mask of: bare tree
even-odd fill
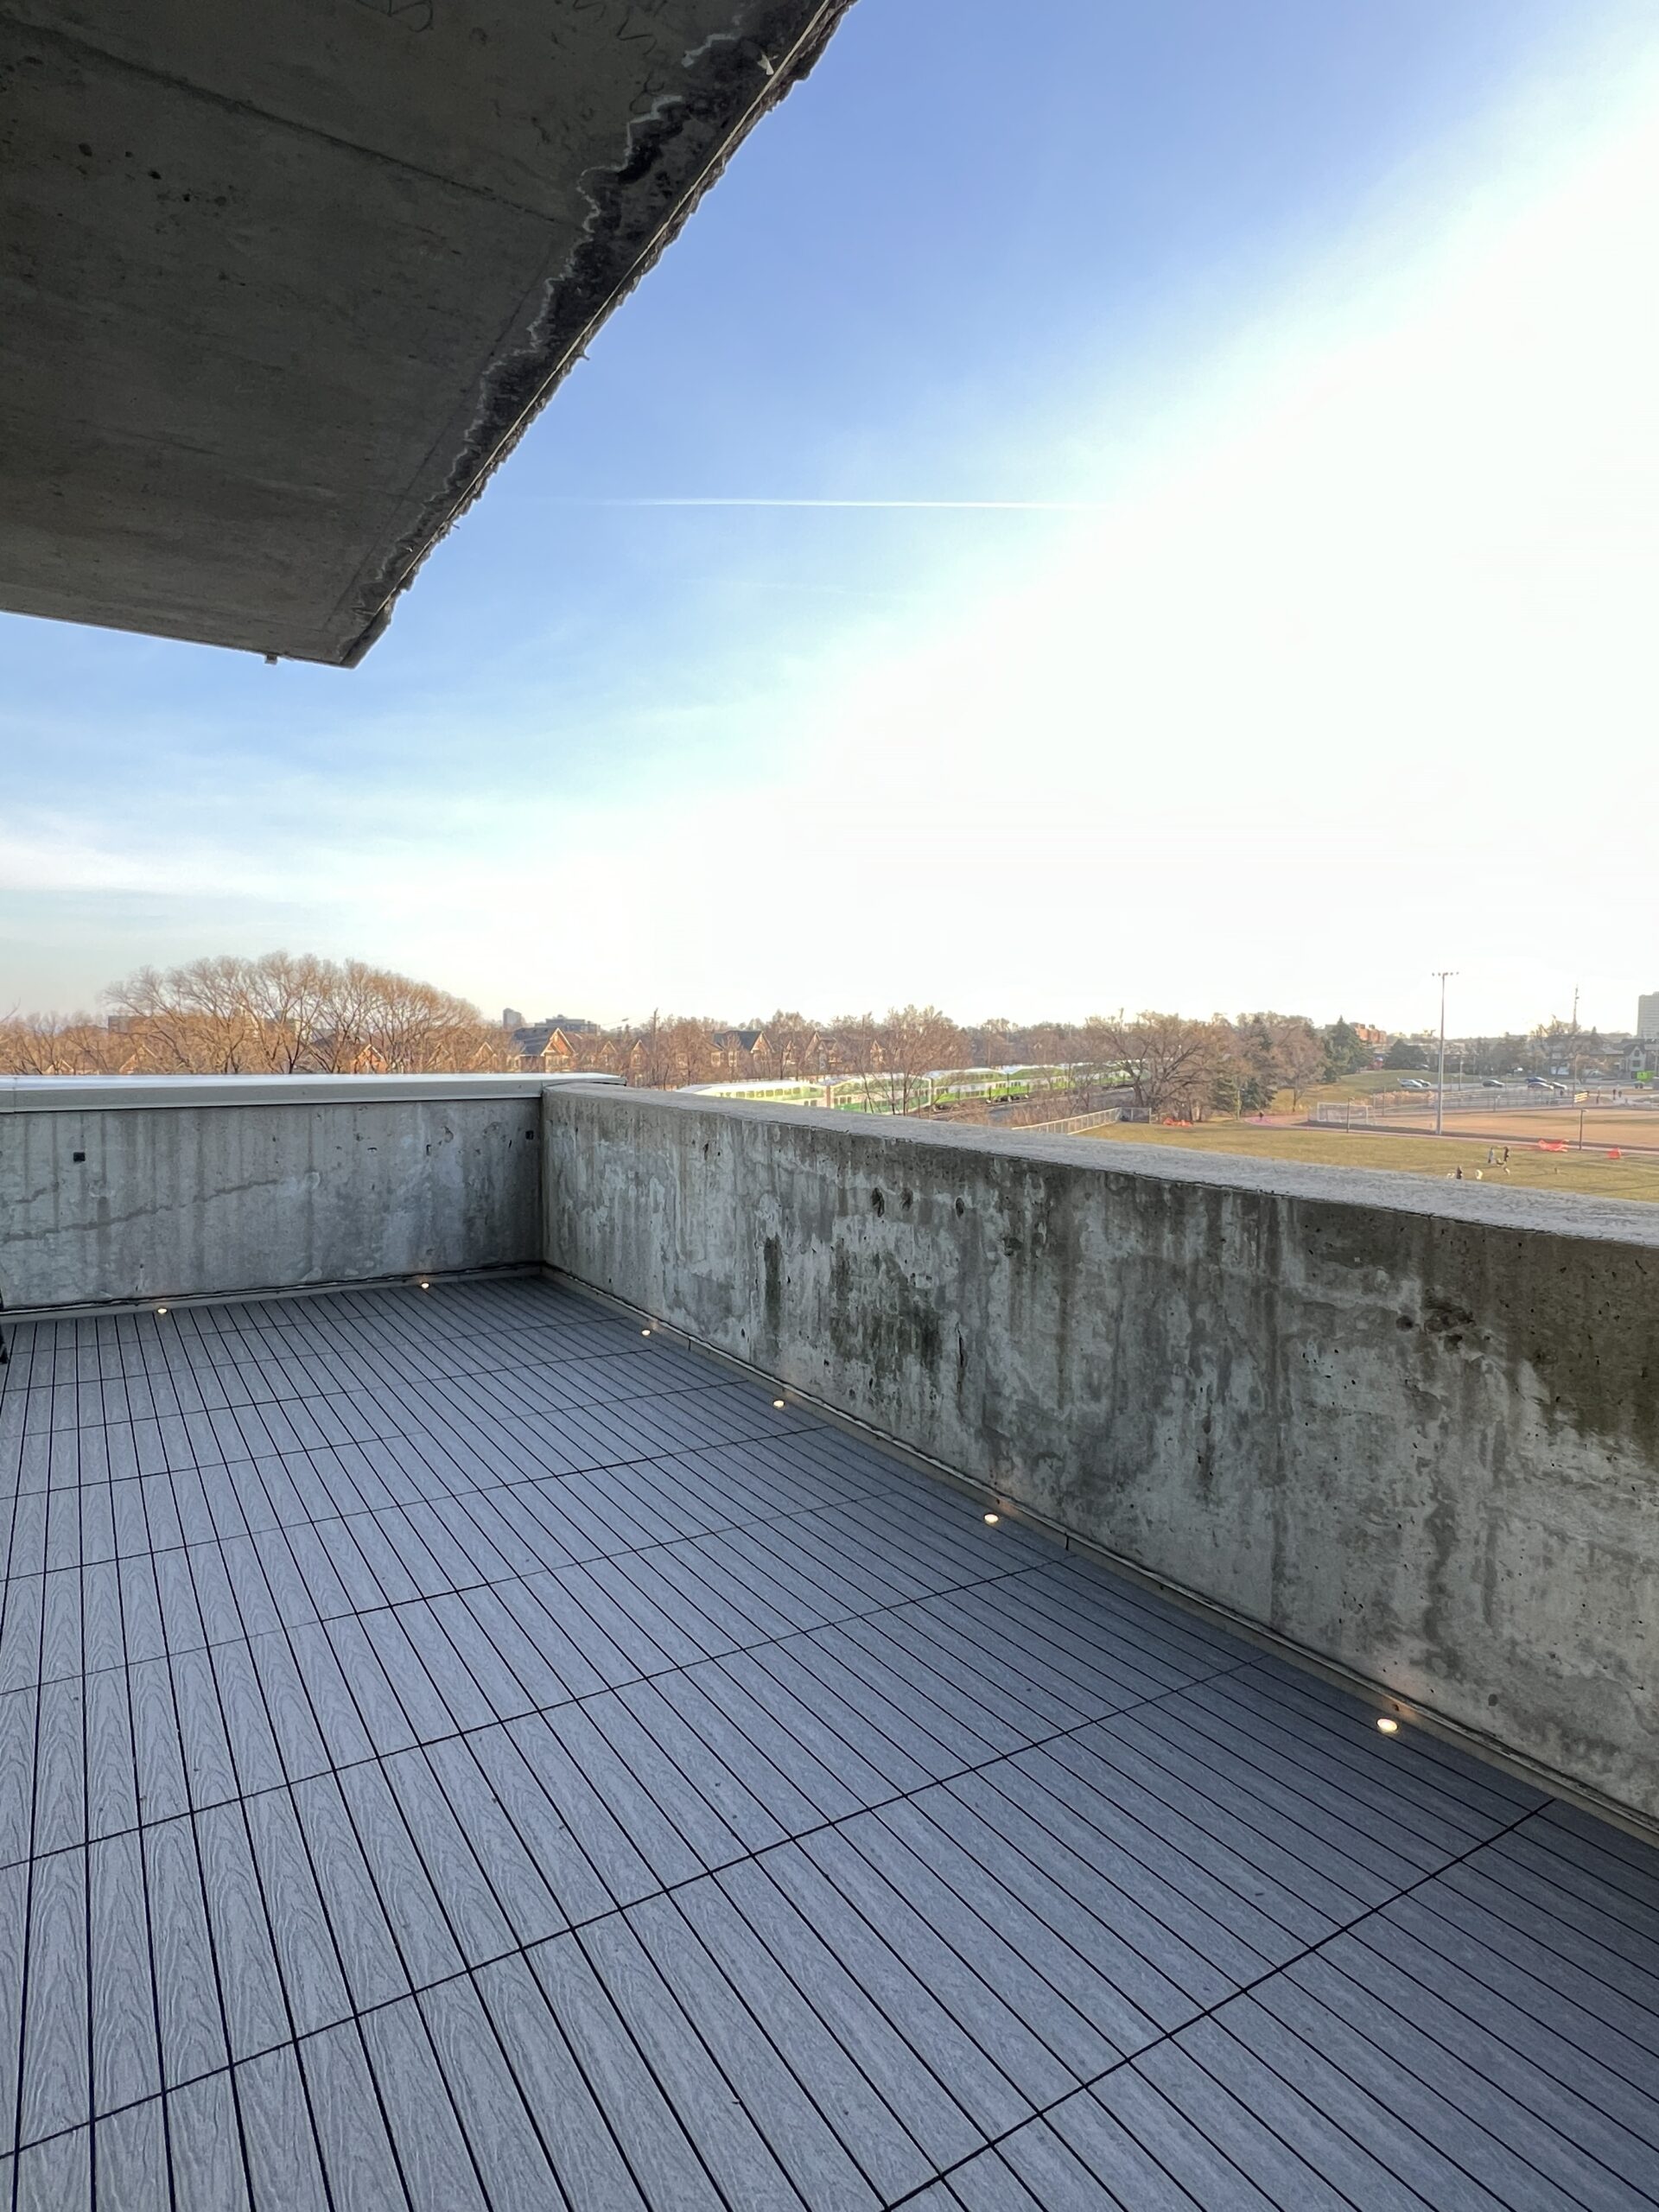
[[[277,952],[253,958],[226,956],[199,960],[164,972],[145,968],[110,991],[111,1029],[124,1039],[133,1066],[149,1072],[280,1073],[469,1068],[499,1052],[499,1039],[474,1006],[429,984],[354,960],[340,963]]]
[[[1198,1119],[1211,1100],[1228,1047],[1226,1026],[1215,1020],[1196,1021],[1173,1014],[1148,1011],[1131,1020],[1122,1014],[1111,1018],[1092,1017],[1086,1027],[1091,1039],[1090,1055],[1097,1065],[1111,1065],[1131,1091],[1135,1108],[1154,1120],[1178,1114],[1183,1119]]]
[[[927,1079],[935,1071],[962,1065],[966,1045],[963,1033],[949,1017],[932,1006],[919,1007],[913,1006],[891,1010],[876,1029],[874,1040],[880,1065],[877,1085],[888,1111],[909,1115],[931,1103],[931,1087]]]

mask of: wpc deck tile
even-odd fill
[[[1030,2116],[1037,2103],[1070,2086],[1052,2062],[1044,2066],[1033,2037],[1005,2042],[995,2021],[990,2026],[999,2053],[994,2056],[918,1968],[944,1963],[934,1946],[923,1942],[915,1965],[870,1920],[813,1858],[807,1844],[783,1846],[760,1862],[766,1878],[822,1937],[861,1993],[863,2004],[880,2012],[943,2084],[984,2139],[996,2138]]]
[[[568,1936],[537,1948],[525,1956],[564,2041],[584,2074],[649,2204],[686,2208],[686,2212],[721,2212],[721,2199],[702,2158],[652,2075],[575,1936]]]
[[[1285,2175],[1258,2173],[1261,2187],[1243,2170],[1251,2154],[1228,2127],[1209,2134],[1196,2121],[1208,2101],[1200,2092],[1192,2105],[1171,2100],[1138,2065],[1118,2068],[1092,2087],[1089,2100],[1147,2152],[1197,2206],[1233,2212],[1270,2212],[1276,2204],[1323,2212],[1315,2177],[1305,2169],[1287,2188]],[[1093,2128],[1084,2126],[1084,2101],[1076,2098],[1052,2115],[1053,2124],[1082,2157],[1090,2157],[1093,2143]],[[1190,2088],[1194,2069],[1183,2077]],[[1239,2152],[1235,2158],[1224,2144]]]
[[[92,2129],[84,2126],[21,2151],[15,2162],[16,2212],[72,2212],[92,2204]],[[234,2212],[234,2199],[227,2205],[227,2212]]]
[[[297,2046],[333,2205],[350,2207],[350,2212],[427,2212],[426,2205],[412,2202],[406,2193],[357,2024],[352,2022],[305,2039]]]
[[[254,2212],[329,2212],[327,2195],[297,2050],[291,2045],[264,2055],[237,2068],[232,2079],[241,2122]],[[125,2212],[125,2200],[118,2195],[112,2201]]]
[[[79,1849],[57,1853],[35,1862],[30,1883],[27,1969],[18,2118],[18,2146],[79,2126],[90,2118],[88,2024],[89,2011],[86,1853]]]
[[[798,2057],[791,2039],[769,2037],[673,1901],[664,1897],[632,1908],[626,1916],[627,1929],[720,2068],[755,2129],[806,2205],[822,2212],[873,2212],[880,2201],[851,2152],[790,2067]],[[588,1948],[593,1955],[602,1932],[597,1929]]]
[[[1238,1749],[1193,1723],[1179,1694],[1109,1718],[1085,1733],[1091,1746],[1243,1851],[1268,1853],[1268,1863],[1292,1871],[1314,1903],[1325,1903],[1333,1917],[1347,1917],[1344,1899],[1355,1910],[1377,1906],[1421,1877],[1421,1866],[1377,1840],[1359,1821],[1358,1809],[1327,1791],[1315,1796],[1243,1757]]]
[[[474,1756],[472,1738],[453,1738],[427,1749],[425,1758],[446,1798],[518,1946],[526,1946],[565,1930],[571,1923],[548,1876],[507,1815]]]
[[[97,2121],[92,2129],[93,2156],[101,2203],[120,2208],[120,2212],[172,2212],[173,2201],[162,2099],[157,2097],[111,2113]],[[327,2212],[296,2193],[292,2200],[296,2212]],[[54,2207],[54,2212],[77,2212],[72,2197]],[[0,2202],[3,2202],[3,2186],[0,2184]]]
[[[292,1798],[353,2004],[359,2012],[409,1993],[410,1983],[372,1870],[363,1853],[338,1778],[330,1774],[296,1784]]]
[[[516,1956],[480,1969],[473,1978],[538,2137],[571,2212],[645,2212],[646,2202],[604,2109],[602,2084],[589,2082],[525,1957]]]
[[[768,1948],[761,1936],[716,1881],[692,1883],[664,1902],[633,1909],[632,1923],[659,1961],[683,1955],[669,1917],[671,1914],[690,1930],[727,1989],[772,2050],[779,2053],[855,2164],[885,2203],[908,2196],[934,2170],[934,2159],[921,2145],[929,2134],[925,2113],[912,2133],[912,2112],[899,2113],[876,2088],[883,2071],[878,2060],[868,2070],[858,2063],[857,2041],[833,2032],[834,2001],[821,2014]],[[680,1986],[699,1986],[700,1977],[689,1970]]]
[[[827,1872],[832,1858],[845,1868],[847,1848],[855,1851],[880,1877],[881,1890],[861,1892],[875,1900],[880,1919],[901,1909],[925,1924],[995,1997],[998,2004],[1038,2037],[1078,2082],[1090,2081],[1117,2063],[1125,2054],[1102,2032],[1095,2013],[1102,1989],[1097,1980],[1085,1991],[1080,1960],[1055,1957],[1063,1947],[1033,1942],[1028,1923],[991,1885],[982,1885],[938,1833],[905,1817],[909,1807],[899,1804],[847,1823],[823,1838],[808,1838],[804,1847]],[[1021,1935],[1058,1974],[1052,1979],[1016,1940]]]
[[[778,1995],[763,1981],[756,2005],[763,2024],[788,2015],[788,2008],[801,1999],[922,2154],[915,2184],[982,2147],[987,2133],[861,1983],[825,1929],[806,1916],[756,1861],[749,1861],[715,1877],[723,1897],[784,1978]],[[676,1902],[690,1918],[703,1910],[701,1886],[694,1885],[677,1894]],[[1003,2083],[1000,2101],[1023,2119],[1022,2101]]]
[[[1457,1892],[1449,1876],[1396,1901],[1356,1932],[1390,1958],[1420,1955],[1433,1962],[1434,1986],[1467,1984],[1469,2005],[1484,2010],[1486,1996],[1590,2057],[1659,2099],[1659,2020],[1611,1987],[1494,1920],[1494,1916]]]
[[[512,2212],[566,2212],[569,2201],[561,2188],[488,2015],[472,1980],[460,1976],[420,1994],[419,2010],[489,2204]]]
[[[34,1826],[31,1849],[36,1855],[84,1842],[86,1827],[83,1685],[79,1680],[48,1681],[40,1690],[35,1745]]]
[[[232,2060],[249,2057],[287,2042],[294,2033],[268,1922],[259,1868],[256,1864],[243,1807],[226,1806],[197,1816],[195,1828],[208,1920],[223,2000],[227,2042]],[[282,1893],[275,1891],[272,1903],[280,1909]]]
[[[163,1821],[141,1831],[154,1966],[163,2082],[169,2087],[224,2067],[228,2060],[211,1937],[206,1911],[194,1827],[188,1816]]]
[[[801,2199],[745,2107],[740,2089],[716,2063],[625,1917],[613,1915],[585,1929],[579,1939],[585,1959],[665,2101],[724,2202],[754,2208],[754,2212],[798,2212]],[[721,2052],[724,2067],[731,2070],[741,2045]]]
[[[785,1831],[696,1732],[678,1726],[674,1713],[647,1682],[587,1701],[580,1710],[600,1728],[630,1773],[664,1812],[707,1869],[784,1840]]]
[[[455,1814],[423,1753],[416,1749],[383,1761],[385,1775],[464,1961],[474,1965],[516,1948],[516,1935]]]
[[[446,2212],[489,2212],[471,2153],[430,2044],[420,2009],[410,1999],[366,2013],[361,2024],[365,2051],[389,2124],[392,2141],[411,2205]]]
[[[820,1830],[762,1863],[799,1903],[802,1894],[828,1897],[834,1914],[848,1906],[1009,2084],[1039,2110],[1086,2078],[1058,2054],[1070,2028],[1083,2024],[1063,2017],[1068,2009],[1007,1957],[995,1955],[974,1916],[952,1910],[937,1892],[927,1911],[895,1884],[909,1873],[899,1853],[881,1849],[879,1829],[869,1850],[861,1850],[854,1836],[841,1829]],[[1116,2053],[1090,2050],[1103,2063],[1111,2063]],[[814,1876],[804,1880],[802,1860],[810,1863]]]
[[[99,2115],[158,2094],[162,2087],[156,2026],[156,2003],[142,1845],[134,1833],[93,1843],[87,1856],[89,1906],[91,2094],[92,2111]]]
[[[531,1278],[419,1292],[410,1287],[13,1329],[0,1398],[0,2079],[18,2202],[115,2206],[359,2212],[488,2204],[491,2212],[747,2212],[750,2205],[918,2212],[1375,2212],[1502,2204],[1630,2212],[1659,2191],[1659,1853],[1411,1729],[1379,1738],[1371,1707],[1007,1519],[794,1402]]]
[[[823,1822],[826,1816],[820,1802],[804,1795],[758,1739],[733,1725],[690,1669],[624,1687],[615,1697],[683,1776],[695,1784],[753,1850]],[[842,1810],[853,1810],[853,1802],[831,1786],[831,1793]]]
[[[245,1808],[253,1855],[265,1902],[270,1933],[296,2034],[302,2036],[350,2017],[353,2008],[322,1899],[292,1800],[286,1790],[275,1790],[248,1800]]]
[[[423,1987],[461,1970],[462,1955],[426,1864],[379,1763],[371,1760],[341,1771],[337,1778],[341,1796],[397,1949],[403,1970],[411,1987]]]
[[[1286,2208],[1319,2207],[1321,2212],[1492,2212],[1493,2199],[1463,2176],[1456,2176],[1450,2196],[1425,2197],[1375,2157],[1342,2122],[1357,2119],[1362,2130],[1371,2117],[1365,2101],[1338,2075],[1334,2099],[1325,2097],[1322,2081],[1312,2099],[1302,2089],[1314,2086],[1312,2064],[1303,2066],[1298,2050],[1288,2051],[1289,2076],[1274,2070],[1258,2052],[1262,2026],[1243,1999],[1233,2032],[1212,2018],[1183,2031],[1172,2049],[1209,2077],[1212,2093],[1206,2101],[1220,2124],[1213,2140],[1235,2152],[1254,2179],[1274,2171],[1291,2174],[1297,2191],[1280,2199]],[[1135,2063],[1173,2095],[1183,2077],[1173,2058],[1166,2062],[1162,2048]],[[1409,2125],[1402,2120],[1388,2133],[1397,2154],[1423,2176],[1427,2145],[1405,2146]],[[1431,2190],[1447,2178],[1435,2161]],[[1192,2109],[1202,2109],[1194,2080]]]
[[[1495,2134],[1577,2201],[1619,2211],[1649,2202],[1659,2166],[1653,2138],[1659,2133],[1659,2101],[1619,2093],[1622,2086],[1573,2063],[1573,2054],[1556,2047],[1539,2054],[1546,2063],[1524,2056],[1501,2036],[1485,2029],[1355,1937],[1344,1937],[1290,1969],[1287,1980],[1342,2018],[1388,2060],[1433,2085],[1441,2098]],[[1634,2133],[1608,2113],[1607,2104],[1624,2102],[1643,2132]],[[1557,2070],[1564,2063],[1573,2086]]]

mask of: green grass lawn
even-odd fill
[[[1109,1141],[1166,1145],[1192,1152],[1224,1153],[1316,1164],[1382,1169],[1444,1180],[1461,1164],[1466,1179],[1480,1176],[1500,1185],[1579,1193],[1615,1199],[1659,1201],[1659,1155],[1610,1160],[1601,1149],[1544,1153],[1532,1141],[1511,1145],[1509,1173],[1486,1166],[1488,1141],[1293,1127],[1274,1128],[1218,1120],[1192,1130],[1131,1123],[1109,1124],[1088,1134]]]

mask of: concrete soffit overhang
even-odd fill
[[[852,0],[268,0],[259,10],[205,7],[193,0],[0,0],[0,604],[8,609],[345,666],[361,658],[429,551],[483,487],[609,314],[663,251],[747,131],[813,64]]]

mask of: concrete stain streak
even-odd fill
[[[1086,1140],[1026,1141],[653,1094],[568,1090],[545,1099],[547,1255],[557,1268],[799,1388],[1153,1573],[1650,1815],[1659,1815],[1651,1720],[1659,1652],[1659,1296],[1651,1263],[1655,1225],[1586,1202],[1402,1205],[1382,1177],[1331,1172],[1286,1190],[1233,1179],[1231,1160],[1177,1173],[1109,1170]]]

